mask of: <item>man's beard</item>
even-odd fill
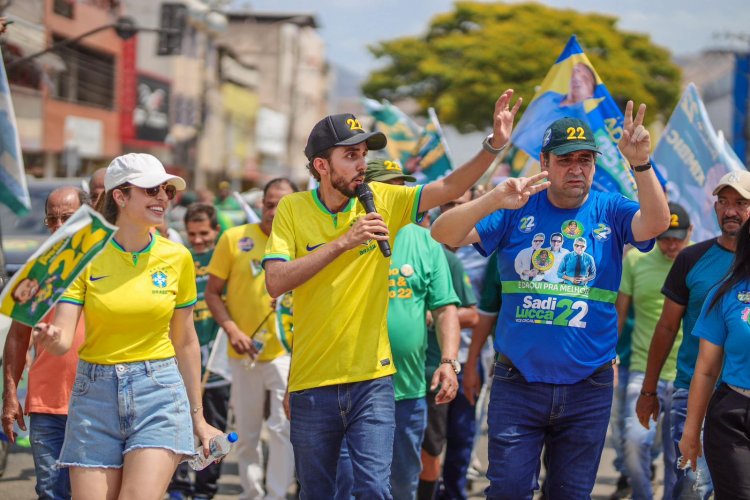
[[[344,177],[339,175],[334,171],[332,171],[331,182],[333,187],[349,199],[355,196],[355,190],[348,186],[354,179],[347,181]],[[357,176],[356,178],[361,176]]]

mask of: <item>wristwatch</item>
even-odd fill
[[[451,359],[443,358],[440,363],[443,364],[450,364],[452,367],[456,375],[458,375],[461,371],[461,366],[459,362],[455,359]]]
[[[631,168],[636,172],[643,172],[648,170],[652,168],[652,164],[649,160],[648,162],[642,165],[634,166]]]
[[[488,153],[496,156],[506,148],[508,144],[508,142],[499,148],[492,147],[491,141],[494,136],[495,135],[491,133],[486,137],[482,143],[482,148]]]

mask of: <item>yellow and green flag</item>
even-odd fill
[[[0,313],[30,326],[37,324],[57,302],[65,291],[80,274],[92,259],[101,252],[113,237],[117,228],[109,223],[97,212],[85,204],[76,211],[64,225],[52,234],[15,274],[0,296]]]

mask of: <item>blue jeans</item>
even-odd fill
[[[416,496],[419,477],[421,470],[421,446],[427,421],[427,405],[425,397],[395,401],[395,419],[396,423],[394,439],[390,484],[394,500],[413,500]],[[353,485],[353,474],[351,461],[346,443],[343,443],[338,465],[336,483],[337,489],[335,499],[340,500],[350,499]]]
[[[395,420],[395,403],[392,376],[366,381],[313,388],[290,393],[291,421],[291,442],[293,446],[296,469],[301,488],[300,495],[301,500],[314,500],[334,497],[336,492],[336,473],[342,444],[345,440],[351,458],[353,482],[352,494],[355,498],[380,499],[391,499],[390,474],[393,451]]]
[[[71,489],[68,469],[57,469],[56,462],[60,455],[65,435],[67,415],[59,415],[36,413],[31,413],[29,422],[31,449],[33,456],[36,479],[36,493],[39,499],[71,499]]]
[[[622,475],[626,475],[624,451],[625,417],[626,393],[629,375],[629,368],[626,366],[619,365],[615,368],[618,370],[618,384],[614,389],[614,393],[609,425],[611,430],[610,434],[612,446],[615,452],[615,458],[613,462],[613,466],[617,472]]]
[[[698,478],[691,468],[685,470],[674,468],[677,477],[673,492],[673,498],[680,500],[707,500],[713,492],[713,486],[707,464],[704,456],[698,458]],[[676,388],[673,394],[671,412],[671,435],[676,454],[680,456],[679,444],[684,428],[687,412],[688,389]],[[700,440],[703,441],[703,435]]]
[[[458,377],[458,391],[456,397],[449,404],[447,427],[447,436],[445,460],[443,468],[442,489],[438,496],[441,500],[456,499],[464,500],[468,498],[467,487],[467,474],[470,463],[476,432],[476,408],[469,403],[463,392],[463,369],[466,365],[462,365],[462,370]],[[483,383],[483,374],[480,366],[478,368],[480,379]]]
[[[614,370],[603,370],[577,383],[564,385],[527,382],[516,368],[496,362],[488,413],[489,435],[489,466],[487,475],[491,485],[485,491],[488,499],[505,499],[512,500],[531,499],[538,486],[542,446],[546,446],[548,461],[545,497],[557,500],[578,500],[589,497],[593,488],[606,434],[613,394]]]
[[[631,371],[626,391],[624,452],[626,469],[632,489],[633,500],[653,499],[653,492],[650,475],[652,458],[652,449],[657,431],[657,422],[652,420],[648,429],[642,426],[636,414],[636,404],[639,397],[645,375],[644,372]],[[657,393],[660,405],[665,476],[664,481],[664,498],[671,498],[675,479],[674,472],[676,457],[674,448],[671,443],[670,419],[673,383],[659,379],[657,387]]]

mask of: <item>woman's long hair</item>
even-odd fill
[[[128,183],[126,183],[108,190],[98,198],[96,206],[94,208],[109,222],[114,225],[119,214],[119,207],[113,197],[113,192],[115,189],[119,189],[128,185]],[[126,197],[128,196],[127,191],[123,191]]]
[[[718,303],[722,296],[728,292],[733,287],[739,283],[750,278],[750,218],[741,227],[737,239],[737,245],[733,263],[726,277],[719,287],[709,307],[709,312]]]

